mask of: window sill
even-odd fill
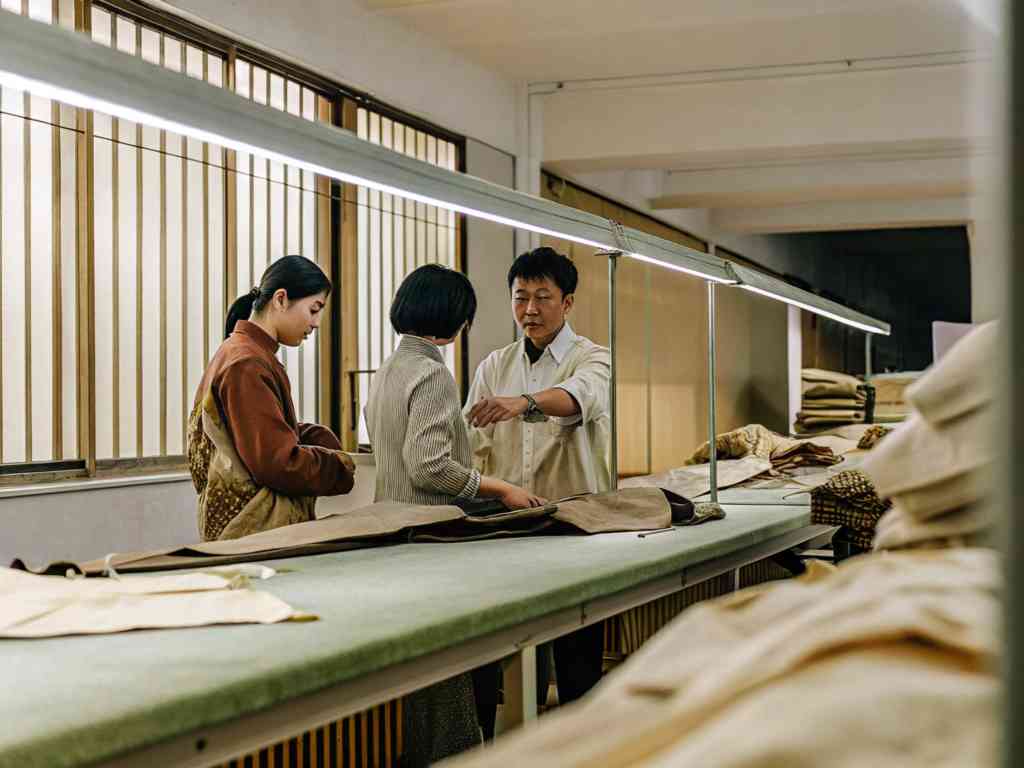
[[[29,483],[16,485],[0,486],[0,500],[21,497],[62,493],[102,490],[117,488],[191,481],[189,472],[163,472],[153,474],[98,478],[87,478],[61,481]]]

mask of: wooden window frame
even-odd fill
[[[186,456],[177,455],[97,460],[95,287],[95,213],[93,196],[93,112],[76,108],[75,208],[77,263],[77,411],[76,415],[79,459],[0,464],[0,486],[89,478],[106,478],[187,470]],[[315,236],[317,259],[336,286],[336,300],[330,303],[330,321],[322,328],[318,361],[319,419],[341,436],[345,448],[355,450],[356,423],[346,403],[355,402],[349,375],[358,359],[358,315],[356,186],[318,177],[316,189],[318,212]],[[339,128],[355,131],[355,115],[361,107],[456,146],[458,172],[466,172],[466,137],[375,99],[370,94],[343,86],[319,74],[137,0],[74,0],[76,32],[90,34],[93,7],[177,39],[225,59],[224,88],[234,89],[238,58],[311,89],[321,97],[317,117]],[[235,169],[236,153],[225,149],[224,272],[225,308],[237,293],[237,198],[234,184],[226,182]],[[455,347],[456,377],[464,397],[468,386],[468,349],[461,342]],[[464,214],[456,214],[455,265],[465,271],[466,230]],[[166,451],[166,425],[161,424],[161,449]],[[161,371],[165,365],[166,350],[161,346]]]

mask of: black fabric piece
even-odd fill
[[[695,515],[695,508],[693,502],[678,494],[666,489],[661,489],[666,498],[669,503],[671,510],[671,519],[673,525],[683,525],[691,522]]]
[[[500,500],[487,498],[472,498],[470,499],[455,499],[452,503],[459,508],[469,516],[474,517],[487,517],[508,512],[509,510]]]

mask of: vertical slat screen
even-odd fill
[[[318,231],[329,232],[329,221],[320,221],[330,210],[319,203],[330,196],[330,187],[312,173],[238,152],[228,183],[233,185],[237,215],[233,224],[236,244],[235,265],[239,295],[258,284],[266,267],[286,254],[302,255],[315,261],[329,274],[329,248],[322,254],[318,244]],[[305,85],[240,58],[235,62],[235,92],[246,98],[309,120],[329,119],[331,111],[322,109],[323,97]],[[321,346],[319,333],[297,349],[281,348],[280,357],[288,373],[297,414],[301,421],[320,422],[320,366]]]
[[[54,102],[5,87],[0,90],[0,320],[0,463],[17,463],[75,459],[79,456],[77,424],[78,343],[76,275],[78,254],[76,233],[77,207],[75,172],[77,162],[76,111]],[[27,15],[40,22],[74,26],[74,4],[65,0],[2,0],[3,11]]]
[[[96,113],[93,144],[94,180],[92,189],[95,233],[96,410],[97,458],[101,460],[182,455],[184,451],[184,425],[201,373],[220,340],[224,313],[225,247],[225,160],[222,148]],[[223,88],[225,58],[96,6],[92,10],[92,39]]]
[[[389,315],[391,300],[404,278],[417,267],[430,263],[439,263],[454,269],[460,269],[457,257],[457,218],[455,214],[431,206],[360,187],[357,192],[358,266],[358,370],[356,390],[360,412],[367,401],[372,374],[395,349],[398,339],[390,324]],[[358,108],[356,130],[361,138],[430,163],[454,170],[458,167],[458,147],[453,143],[368,109]],[[454,376],[457,364],[455,345],[449,345],[441,349],[446,362]],[[368,443],[365,421],[359,413],[358,443]]]

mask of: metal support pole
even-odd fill
[[[869,379],[873,375],[872,358],[872,344],[873,334],[869,333],[865,333],[865,379]]]
[[[709,281],[707,285],[708,291],[708,408],[710,501],[698,504],[698,510],[703,513],[719,513],[723,511],[718,501],[717,484],[717,453],[716,438],[717,434],[716,419],[716,320],[715,283]]]
[[[710,447],[709,455],[710,467],[710,494],[712,503],[717,503],[718,499],[717,489],[716,408],[716,323],[715,284],[709,281],[707,285],[708,293],[708,400],[709,407],[708,416],[708,423]]]
[[[611,435],[610,456],[611,486],[613,490],[618,488],[618,422],[617,389],[616,340],[617,325],[616,278],[617,262],[622,253],[616,252],[608,252],[608,273],[609,287],[608,291],[609,303],[609,340],[610,362],[610,398]]]

